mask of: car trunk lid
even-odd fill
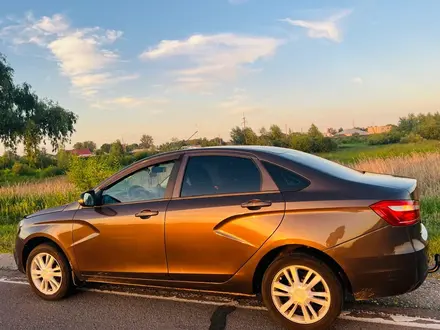
[[[419,200],[419,190],[416,179],[400,176],[385,174],[381,174],[369,172],[363,172],[363,174],[359,176],[359,182],[364,183],[370,185],[386,187],[399,190],[405,190],[408,194],[408,199]]]

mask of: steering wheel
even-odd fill
[[[154,195],[150,192],[141,186],[137,185],[130,187],[128,191],[128,194],[131,199],[138,200],[147,200],[154,199]]]

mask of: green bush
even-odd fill
[[[368,136],[364,135],[354,134],[351,136],[337,136],[332,139],[338,144],[346,145],[347,144],[363,144],[367,143]]]
[[[29,165],[18,162],[15,162],[12,168],[12,172],[14,175],[21,176],[30,176],[35,174],[36,173],[35,169],[31,168]]]
[[[74,184],[80,189],[84,191],[92,188],[98,185],[102,181],[110,176],[117,171],[118,168],[113,166],[112,158],[111,160],[109,156],[97,156],[93,157],[87,158],[72,157],[69,169],[67,173],[69,180]]]
[[[369,145],[383,145],[396,143],[400,142],[402,135],[403,134],[397,131],[390,131],[392,132],[377,134],[369,135],[367,141]]]
[[[150,151],[141,151],[143,152],[138,152],[134,154],[134,160],[137,161],[151,156],[155,154],[156,154],[156,152]]]
[[[123,157],[121,161],[121,165],[125,166],[129,165],[135,161],[136,160],[134,156],[132,155],[127,155],[123,156]]]
[[[55,177],[53,176],[61,175],[65,174],[65,171],[61,168],[54,166],[50,166],[46,168],[41,170],[39,173],[39,177],[42,178]]]
[[[312,136],[305,134],[291,134],[291,135],[288,147],[293,149],[311,153],[328,152],[336,149],[337,145],[335,141],[330,138],[321,136]]]
[[[424,139],[423,137],[418,134],[414,133],[410,133],[410,134],[401,138],[400,141],[402,143],[418,143],[423,141]]]

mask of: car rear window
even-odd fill
[[[262,163],[280,190],[281,191],[298,191],[304,189],[311,183],[305,179],[291,171],[284,168],[268,162],[262,162]]]
[[[332,161],[314,155],[299,151],[284,149],[287,151],[276,153],[282,157],[288,159],[300,164],[335,177],[347,179],[354,179],[359,177],[362,172],[353,169]]]

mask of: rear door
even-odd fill
[[[283,219],[285,206],[283,198],[277,187],[257,159],[250,155],[219,153],[208,154],[206,152],[199,154],[186,154],[178,176],[175,189],[167,210],[165,228],[165,239],[168,265],[171,278],[176,280],[214,282],[224,282],[233,276],[273,233]]]

